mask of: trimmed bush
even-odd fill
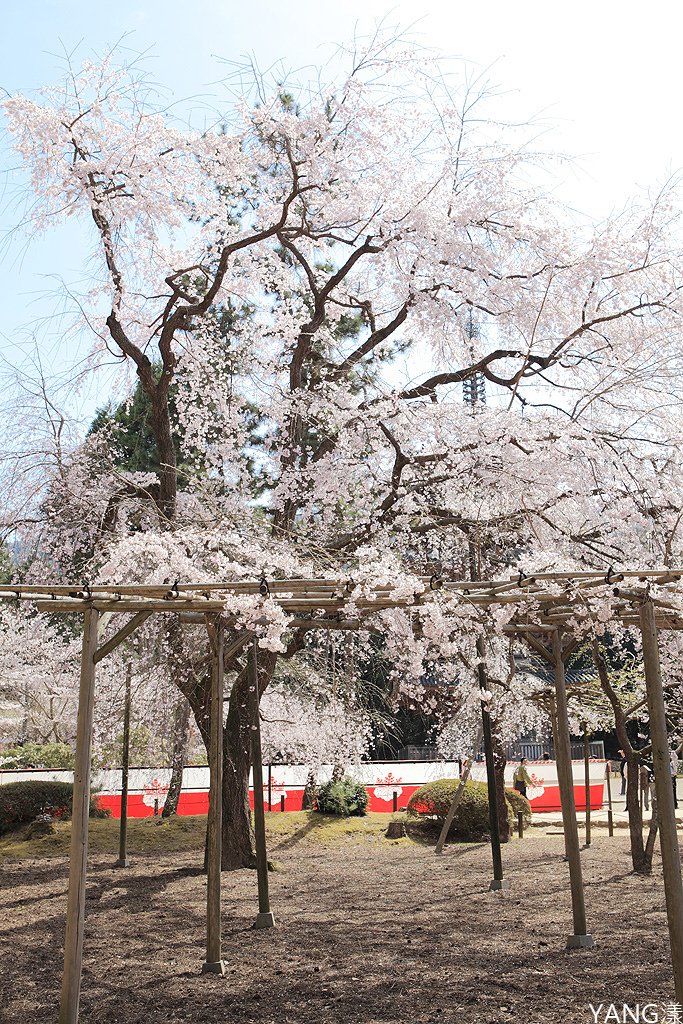
[[[346,816],[361,816],[365,815],[368,802],[368,794],[364,785],[347,776],[337,780],[332,780],[314,788],[313,809],[320,813]]]
[[[12,831],[23,824],[34,820],[41,814],[49,814],[55,818],[69,819],[72,813],[73,791],[73,783],[33,780],[0,785],[0,835]],[[111,816],[108,809],[102,808],[97,804],[97,797],[91,795],[90,806],[90,816],[102,818]]]
[[[465,784],[459,805],[456,812],[448,835],[473,836],[481,837],[489,834],[488,788],[486,784],[468,780]],[[437,831],[442,827],[460,783],[459,779],[441,779],[423,786],[412,795],[407,806],[407,812],[409,816],[432,822]],[[522,809],[527,825],[531,818],[531,809],[528,801],[515,791],[505,789],[508,811],[508,816],[511,823],[517,820],[517,812]]]
[[[525,827],[530,826],[532,811],[529,800],[517,791],[513,789],[505,788],[505,794],[507,803],[512,812],[514,823],[517,823],[517,817],[520,811],[523,815],[523,822]]]

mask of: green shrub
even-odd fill
[[[514,823],[517,823],[519,811],[523,814],[523,822],[525,827],[529,827],[531,820],[532,810],[528,799],[516,790],[505,788],[505,794],[508,806],[512,813]]]
[[[490,833],[489,823],[488,788],[486,784],[467,780],[448,835],[473,836],[482,836]],[[433,822],[436,830],[442,827],[460,783],[459,779],[442,779],[424,785],[411,796],[407,808],[408,815]],[[515,791],[506,789],[505,793],[508,809],[508,816],[511,823],[517,820],[517,813],[520,809],[524,813],[526,824],[531,820],[531,809],[528,801]]]
[[[65,819],[70,818],[72,813],[73,791],[73,783],[33,780],[0,785],[0,835],[15,829],[24,823],[32,821],[40,814],[50,814],[54,817]],[[111,816],[109,810],[99,806],[96,795],[90,798],[90,816],[103,818]]]
[[[364,785],[347,776],[337,780],[332,780],[314,788],[313,809],[321,813],[348,816],[361,816],[365,815],[368,802],[368,794]]]
[[[0,751],[0,768],[7,770],[33,768],[74,770],[74,752],[66,743],[52,743],[40,744],[29,741],[22,745],[6,748]]]

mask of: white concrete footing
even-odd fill
[[[589,933],[584,935],[570,935],[567,939],[566,948],[570,949],[583,948],[589,948],[594,945],[593,938]]]
[[[217,974],[221,976],[225,976],[225,966],[223,960],[217,961],[205,961],[202,965],[201,972],[202,974],[211,973]]]

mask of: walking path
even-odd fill
[[[532,814],[531,823],[533,827],[562,827],[562,816],[561,812],[540,811]],[[608,828],[608,813],[606,807],[599,810],[591,810],[591,827]],[[613,809],[613,828],[628,828],[628,814],[624,811],[623,804],[619,804],[619,810]],[[683,829],[683,807],[679,806],[676,815],[678,827]],[[581,811],[576,814],[579,828],[585,828],[585,813]],[[643,811],[643,826],[649,826],[651,815],[650,811]]]
[[[619,786],[614,786],[614,778],[612,804],[613,824],[615,828],[628,828],[628,815],[625,809],[625,797],[619,793]],[[562,815],[560,811],[555,812],[541,811],[534,813],[532,807],[532,827],[562,827]],[[608,809],[607,796],[605,787],[603,807],[599,809],[591,809],[590,819],[592,827],[608,827]],[[683,828],[683,800],[679,797],[676,818],[678,827]],[[649,826],[651,818],[651,809],[647,810],[643,809],[642,815],[644,826]],[[580,810],[577,814],[577,822],[580,828],[585,828],[585,812]],[[680,791],[681,780],[679,778],[678,787]]]

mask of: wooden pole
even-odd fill
[[[463,772],[462,763],[460,759],[460,781],[447,815],[435,848],[435,855],[441,854],[449,831],[460,801],[473,764],[480,749],[483,729],[483,725],[479,727],[472,751],[472,755],[466,762],[466,766]]]
[[[482,728],[484,740],[489,812],[489,824],[491,836],[491,844],[494,879],[490,882],[489,890],[509,889],[509,880],[504,878],[503,872],[499,828],[496,787],[491,728],[491,721],[486,702],[482,699]],[[482,638],[478,638],[476,642],[476,648],[478,659],[478,678],[481,692],[487,691],[487,681],[484,663],[485,653],[484,642]]]
[[[210,775],[209,809],[207,839],[207,948],[206,959],[201,968],[201,973],[214,973],[224,976],[225,968],[221,954],[221,877],[222,833],[223,719],[224,667],[223,622],[218,615],[215,620],[215,648],[213,654],[212,685],[211,690],[210,747],[209,759]]]
[[[272,765],[273,764],[269,763],[268,768],[268,811],[271,812],[272,808]]]
[[[258,657],[257,638],[253,639],[251,654],[251,676],[249,688],[252,724],[252,759],[255,835],[259,910],[254,927],[259,929],[273,927],[275,922],[270,908],[269,897],[268,868],[265,827],[265,819],[263,795],[263,781],[258,682]]]
[[[653,601],[646,599],[639,607],[650,730],[659,822],[662,862],[676,1001],[683,1004],[683,888],[670,767],[670,759],[654,609]]]
[[[584,739],[584,781],[586,810],[585,825],[585,847],[591,847],[591,819],[590,796],[590,764],[589,735],[587,729],[586,722],[583,723]]]
[[[59,1024],[77,1024],[80,992],[85,911],[85,900],[92,735],[95,680],[94,656],[97,646],[97,631],[98,611],[88,607],[84,614],[84,629],[82,645],[74,777],[72,821],[64,967],[59,1018]]]
[[[567,948],[589,947],[593,945],[592,936],[587,933],[585,908],[572,772],[570,739],[560,630],[554,630],[552,634],[556,700],[556,725],[555,748],[562,811],[566,853],[569,866],[574,933],[567,938]]]
[[[607,793],[608,799],[608,833],[610,837],[613,837],[614,832],[613,823],[612,798],[611,793],[611,769],[609,761],[606,766]]]
[[[131,689],[131,665],[129,661],[126,668],[125,700],[124,707],[122,763],[121,812],[119,836],[119,851],[118,858],[115,863],[115,867],[127,867],[131,864],[127,854],[127,814],[129,767],[130,733]]]

